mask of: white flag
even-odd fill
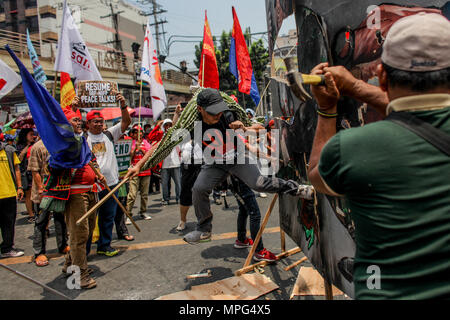
[[[163,85],[160,71],[158,61],[156,50],[154,46],[149,24],[148,22],[147,25],[144,41],[143,52],[140,78],[141,76],[141,81],[147,81],[150,85],[150,90],[152,107],[153,115],[153,119],[157,119],[165,108],[167,103],[165,91]]]
[[[0,99],[4,96],[6,95],[12,90],[19,84],[21,83],[21,77],[5,63],[1,60],[0,61]]]
[[[65,72],[75,77],[77,81],[80,80],[103,80],[82,38],[70,12],[65,0],[64,5],[61,32],[58,42],[58,49],[54,69],[56,71]]]

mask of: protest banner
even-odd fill
[[[131,163],[131,155],[132,141],[134,140],[128,139],[121,139],[123,140],[118,140],[118,141],[114,146],[114,148],[118,164],[119,176],[121,178],[123,178],[126,174],[127,173]]]
[[[113,95],[114,90],[118,92],[118,88],[117,83],[109,81],[103,81],[90,80],[86,81],[77,81],[77,94],[80,99],[80,108],[97,108],[114,107],[118,107],[118,102],[116,101],[116,97],[114,93]]]

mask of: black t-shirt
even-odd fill
[[[224,111],[220,119],[216,124],[210,125],[202,121],[202,149],[206,163],[208,163],[208,157],[217,160],[221,159],[222,160],[236,157],[236,148],[237,138],[233,131],[228,125],[237,119],[233,111]]]

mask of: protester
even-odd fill
[[[248,118],[253,122],[254,119],[255,121],[255,116],[256,114],[254,110],[250,108],[247,108],[246,111]]]
[[[96,110],[90,111],[86,117],[89,130],[88,133],[87,141],[98,162],[101,172],[105,177],[108,186],[112,189],[118,184],[119,180],[118,164],[114,150],[114,145],[132,122],[126,106],[124,97],[120,93],[116,93],[116,99],[120,102],[122,115],[121,122],[104,131],[103,130],[105,122],[102,113]],[[100,236],[97,242],[97,254],[111,257],[117,255],[119,251],[111,247],[112,233],[117,204],[112,196],[99,208],[98,217],[98,223]],[[106,189],[99,193],[99,200],[108,194],[108,190]]]
[[[0,146],[0,206],[1,210],[0,215],[0,228],[3,240],[0,246],[1,254],[1,258],[18,257],[24,255],[23,251],[14,248],[15,225],[17,213],[17,204],[16,199],[21,201],[24,195],[21,179],[20,167],[19,166],[20,162],[15,152],[15,148],[2,142],[1,141]]]
[[[236,199],[238,203],[239,210],[237,220],[237,238],[235,242],[234,247],[238,249],[244,249],[252,246],[256,238],[260,228],[260,224],[261,216],[258,203],[257,204],[255,193],[244,183],[238,178],[231,176],[231,178]],[[262,261],[273,262],[277,260],[277,256],[265,248],[261,237],[257,245],[253,259],[257,261]],[[247,218],[249,218],[250,230],[251,238],[247,238]]]
[[[147,123],[147,124],[144,125],[144,132],[146,138],[148,135],[151,131],[151,125]]]
[[[15,146],[15,142],[16,136],[14,135],[9,134],[5,134],[4,137],[6,144],[6,145],[10,146],[14,148],[14,150],[16,150]]]
[[[430,142],[437,137],[448,138],[450,131],[450,21],[438,14],[419,13],[396,21],[386,35],[383,45],[383,51],[378,69],[379,88],[356,79],[342,67],[330,67],[324,62],[313,69],[312,74],[324,74],[326,85],[313,87],[312,91],[318,104],[318,122],[309,165],[308,176],[318,192],[335,196],[344,196],[356,228],[356,249],[353,278],[356,299],[431,299],[448,298],[450,294],[450,232],[450,185],[447,178],[450,168],[448,144],[444,147],[438,142]],[[336,132],[337,101],[341,95],[348,95],[386,112],[388,119],[360,127]],[[420,135],[416,133],[418,123],[424,129]],[[371,280],[375,275],[379,284]]]
[[[34,205],[36,214],[33,239],[34,260],[37,266],[45,266],[49,264],[46,254],[47,228],[52,215],[53,215],[56,234],[57,246],[59,253],[67,254],[70,248],[67,244],[68,238],[66,225],[64,219],[64,214],[61,212],[51,212],[44,209],[40,211],[39,207],[44,189],[44,182],[47,178],[49,173],[47,166],[48,166],[49,154],[42,140],[39,140],[32,146],[29,159],[27,170],[31,172],[33,178],[31,192],[31,199]]]
[[[159,193],[160,191],[160,180],[161,169],[162,163],[158,163],[155,167],[151,168],[151,176],[150,180],[149,193]],[[146,138],[151,145],[154,145],[161,140],[164,134],[164,130],[161,130],[161,126],[163,122],[163,120],[159,120],[156,124],[155,126],[146,137]]]
[[[238,201],[239,211],[237,219],[237,223],[238,237],[235,242],[234,247],[240,249],[251,247],[256,236],[260,228],[260,212],[255,195],[251,189],[243,183],[239,179],[232,177],[235,182],[233,185],[233,190]],[[189,209],[192,204],[192,188],[201,170],[202,156],[202,148],[197,144],[194,145],[193,139],[182,145],[181,187],[180,202],[180,221],[175,230],[182,231],[186,229],[187,214]],[[272,262],[277,260],[276,256],[271,252],[265,249],[261,238],[257,246],[254,256],[255,261],[265,261]],[[250,217],[250,223],[251,239],[247,237],[247,231],[246,227],[247,221],[247,217]]]
[[[80,288],[89,289],[96,287],[96,281],[91,277],[92,269],[88,268],[87,259],[88,242],[90,241],[95,227],[96,218],[96,214],[92,214],[77,224],[77,220],[84,216],[97,202],[97,197],[95,193],[94,185],[97,180],[104,184],[106,180],[102,174],[98,178],[91,166],[98,167],[97,161],[92,160],[81,169],[76,169],[56,170],[49,168],[55,175],[58,171],[59,178],[51,180],[49,179],[45,189],[50,190],[54,190],[63,189],[51,184],[58,184],[62,181],[69,179],[70,183],[69,197],[65,205],[65,218],[68,229],[70,242],[70,250],[66,257],[62,272],[68,276],[68,267],[72,265],[80,267]],[[64,112],[72,126],[75,134],[81,134],[81,120],[78,115],[69,109],[65,109]]]
[[[147,140],[152,144],[161,140],[164,134],[164,132],[162,128],[163,120],[159,120],[156,124],[154,128],[152,130],[147,136]]]
[[[175,185],[176,203],[177,205],[179,202],[181,186],[181,177],[180,166],[181,162],[180,155],[181,151],[179,146],[176,146],[163,162],[161,171],[162,189],[163,197],[162,201],[162,205],[169,205],[170,201],[170,187],[169,183],[171,178],[173,180]],[[165,133],[172,125],[172,120],[168,119],[164,119],[162,126]]]
[[[249,108],[247,108],[246,111],[248,117],[252,123],[258,123],[256,119],[256,113],[253,109]],[[267,198],[267,194],[263,192],[257,192],[258,196],[262,198]]]
[[[282,192],[297,196],[310,197],[312,189],[299,185],[294,181],[287,181],[276,178],[268,178],[261,175],[256,165],[249,162],[247,153],[243,155],[244,164],[236,163],[237,153],[233,154],[232,162],[222,150],[228,150],[226,145],[215,146],[216,140],[204,140],[200,142],[203,148],[205,165],[203,165],[192,190],[193,196],[193,203],[198,222],[196,230],[187,234],[183,239],[189,243],[207,242],[211,240],[212,222],[213,217],[210,206],[209,196],[215,186],[224,180],[229,173],[239,177],[249,187],[258,191],[271,192]],[[198,110],[202,119],[201,126],[202,137],[205,137],[205,132],[215,136],[221,136],[224,142],[227,134],[226,129],[257,131],[264,127],[258,124],[254,124],[250,127],[245,127],[241,121],[237,121],[234,114],[223,100],[218,90],[207,88],[201,91],[197,97]],[[150,150],[137,165],[129,170],[126,176],[135,176],[150,155]],[[205,148],[209,148],[219,153],[212,158],[212,151],[208,150],[209,158],[205,158]],[[236,151],[237,145],[231,146]]]
[[[20,130],[18,137],[17,148],[17,154],[20,161],[21,161],[20,166],[22,185],[25,195],[25,202],[26,208],[28,215],[27,221],[31,223],[34,222],[35,216],[34,218],[33,205],[31,198],[32,176],[31,172],[27,170],[30,153],[31,148],[35,141],[35,134],[32,128],[25,128]]]
[[[186,229],[187,214],[189,209],[192,204],[192,188],[199,173],[200,173],[202,160],[202,149],[198,144],[194,144],[192,139],[181,146],[181,179],[180,202],[180,221],[176,229],[178,231],[182,231]]]
[[[128,229],[126,225],[132,222],[126,217],[125,213],[119,205],[118,205],[116,209],[116,214],[114,220],[116,228],[116,231],[118,239],[129,241],[133,241],[135,236],[130,235]],[[127,205],[127,198],[129,190],[129,183],[127,182],[121,186],[118,191],[118,199],[124,207],[125,209]],[[119,139],[131,140],[133,139],[126,134],[127,133],[123,133]]]
[[[135,240],[134,236],[130,235],[128,229],[126,225],[131,224],[131,220],[129,218],[125,218],[125,213],[119,205],[116,209],[116,214],[114,220],[118,239],[122,240],[131,241]],[[127,205],[127,197],[129,189],[129,183],[126,183],[120,187],[118,191],[118,199],[124,207],[125,209]],[[131,210],[130,213],[131,215]]]
[[[129,213],[131,214],[138,191],[140,194],[140,207],[139,214],[142,219],[147,220],[151,220],[151,216],[146,213],[147,209],[148,196],[150,180],[151,169],[147,169],[147,170],[140,172],[138,176],[130,179],[129,186],[129,191],[127,197],[127,202],[126,207]],[[144,131],[139,126],[130,130],[130,135],[133,140],[131,151],[131,164],[134,165],[139,162],[147,151],[150,150],[151,146],[144,137]]]
[[[231,163],[225,152],[229,151],[224,143],[220,148],[215,147],[216,140],[212,139],[208,141],[203,140],[204,156],[206,148],[214,148],[215,151],[224,150],[222,154],[216,155],[212,164],[205,164],[202,169],[193,187],[193,203],[198,221],[197,230],[187,234],[184,238],[185,241],[191,243],[210,241],[212,226],[212,220],[213,216],[210,208],[209,195],[214,186],[218,184],[225,179],[228,173],[238,176],[242,181],[250,187],[260,192],[288,192],[296,196],[299,188],[297,183],[293,181],[286,181],[281,179],[275,178],[270,179],[261,175],[256,164],[251,164],[248,160],[248,154],[243,155],[244,164],[237,164],[236,145],[232,146],[235,152]],[[212,132],[216,135],[222,137],[222,141],[226,141],[227,129],[239,130],[242,134],[246,130],[257,131],[263,128],[260,124],[254,124],[250,127],[245,127],[241,121],[236,120],[236,116],[229,110],[228,106],[223,100],[218,90],[210,89],[205,89],[198,95],[197,100],[198,110],[201,116],[202,122],[202,132],[204,138],[206,132]]]

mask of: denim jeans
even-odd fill
[[[266,192],[271,193],[284,192],[292,189],[292,183],[279,178],[262,176],[258,168],[255,164],[214,164],[212,165],[203,165],[200,173],[192,189],[193,204],[197,220],[197,230],[205,232],[211,232],[213,216],[211,210],[209,197],[214,187],[226,179],[228,174],[238,177],[250,188],[259,192]]]
[[[244,242],[246,238],[247,228],[246,230],[247,221],[247,217],[251,218],[250,219],[250,231],[252,240],[255,240],[257,235],[260,228],[260,224],[261,216],[258,204],[254,192],[244,183],[239,179],[235,179],[238,180],[236,193],[241,197],[244,202],[243,204],[240,199],[238,199],[239,209],[237,220],[237,225],[238,241]],[[263,243],[261,238],[257,246],[256,251],[258,252],[264,248]]]
[[[180,197],[181,187],[181,176],[180,167],[175,167],[177,168],[170,168],[162,169],[161,172],[162,187],[163,195],[163,199],[164,201],[168,201],[170,200],[169,191],[169,182],[171,178],[172,178],[175,184],[176,200],[178,201]]]
[[[112,233],[114,224],[114,220],[116,213],[117,203],[112,196],[99,208],[98,214],[99,238],[97,242],[97,250],[109,248],[112,240]],[[99,201],[109,193],[109,191],[105,189],[99,193]],[[111,190],[116,186],[114,185],[109,187]],[[118,191],[114,194],[118,197]]]

